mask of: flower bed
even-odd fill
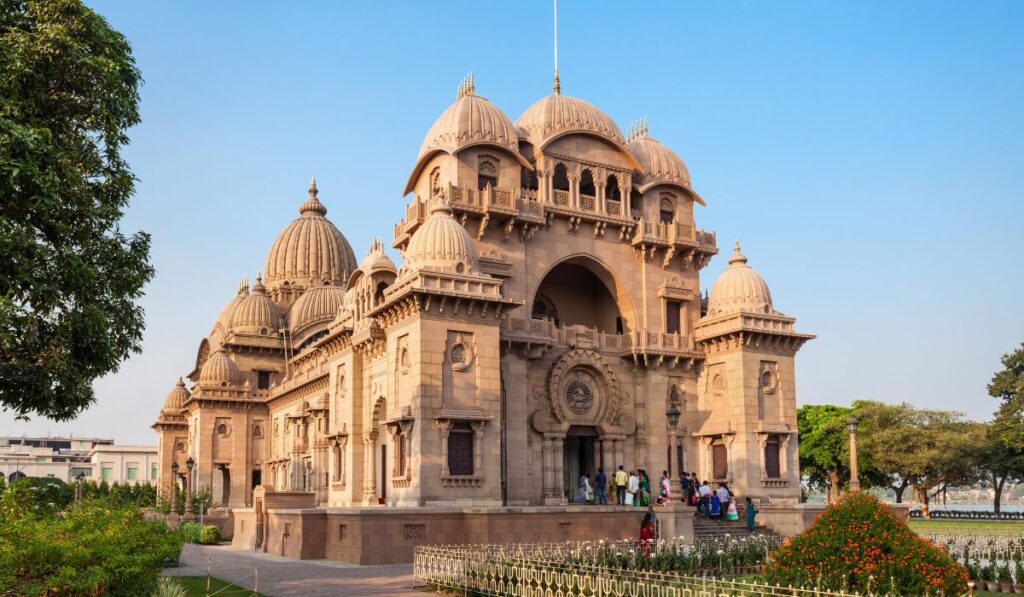
[[[958,510],[954,509],[948,510],[932,510],[928,513],[930,519],[944,520],[955,519],[978,520],[1024,520],[1024,511],[1004,512],[997,514],[993,511]],[[910,518],[923,518],[923,512],[919,509],[914,509],[909,512]]]

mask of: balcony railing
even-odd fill
[[[696,246],[713,249],[717,247],[716,238],[716,233],[697,229],[691,224],[677,221],[669,222],[653,222],[641,218],[638,222],[632,241],[634,244],[645,243],[669,245],[678,244]]]
[[[694,341],[692,336],[676,333],[657,332],[641,329],[622,334],[608,333],[584,325],[557,325],[551,319],[521,318],[506,317],[502,324],[502,332],[513,337],[521,337],[537,343],[548,343],[556,345],[579,345],[581,341],[592,344],[595,348],[612,352],[636,352],[640,353],[653,352],[694,352]]]

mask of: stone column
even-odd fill
[[[379,432],[375,430],[369,433],[364,435],[364,498],[367,503],[372,503],[373,498],[375,498],[377,493],[376,488],[375,443],[379,436]]]
[[[557,436],[553,438],[554,446],[554,473],[555,471],[554,487],[556,491],[556,497],[561,501],[564,497],[564,468],[563,457],[565,436]]]
[[[346,451],[348,436],[341,436],[339,439],[339,453],[338,455],[340,463],[338,468],[339,474],[339,482],[342,487],[344,487],[346,482]]]
[[[473,476],[480,477],[484,476],[483,465],[483,442],[484,428],[486,421],[471,421],[470,426],[474,433],[474,465]]]
[[[601,445],[604,468],[607,476],[610,478],[617,469],[613,454],[616,441],[611,439],[603,439]]]
[[[614,462],[615,470],[617,470],[619,466],[625,466],[624,457],[624,439],[614,439]]]
[[[543,491],[542,497],[545,498],[551,497],[552,493],[552,486],[553,466],[552,455],[553,447],[551,438],[544,436],[542,438],[542,456],[541,460]]]
[[[448,465],[448,437],[452,425],[450,421],[444,420],[436,420],[435,425],[440,432],[441,438],[441,473],[443,478],[450,476],[450,471]]]

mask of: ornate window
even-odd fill
[[[771,393],[774,391],[776,378],[774,372],[769,369],[762,372],[760,382],[761,386],[765,393]]]
[[[433,197],[443,196],[443,190],[440,178],[440,167],[435,167],[430,174],[430,196]]]
[[[253,428],[253,439],[262,439],[264,436],[264,432],[262,424],[256,424]]]
[[[221,423],[217,425],[216,430],[217,434],[222,436],[226,436],[229,430],[227,425],[225,423]]]
[[[670,300],[665,302],[666,308],[665,331],[670,334],[676,334],[681,333],[681,313],[682,303],[679,301]]]
[[[487,157],[481,157],[478,164],[478,189],[482,190],[489,186],[493,188],[497,188],[498,176],[498,167],[496,162],[493,158]]]
[[[596,191],[592,172],[588,169],[584,169],[581,176],[580,181],[579,191],[581,195],[593,197],[596,196]]]
[[[778,439],[771,439],[764,445],[764,460],[766,476],[770,479],[777,479],[781,477],[780,466],[780,445]]]
[[[569,183],[567,167],[564,164],[560,163],[555,166],[552,182],[553,189],[558,190],[568,191],[570,187]]]
[[[448,469],[450,475],[462,475],[469,476],[474,474],[474,434],[467,424],[456,424],[448,434]]]
[[[605,190],[606,199],[612,201],[621,201],[621,194],[619,186],[618,177],[614,175],[609,175],[606,180],[606,192]]]
[[[453,365],[463,365],[466,361],[465,346],[461,343],[453,346],[450,353],[450,360]]]
[[[662,197],[660,203],[659,212],[660,222],[665,223],[671,223],[675,218],[675,205],[673,200],[668,197]]]
[[[722,394],[726,388],[726,382],[724,377],[720,374],[716,374],[713,378],[712,383],[712,388],[715,394],[718,395]]]

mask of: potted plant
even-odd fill
[[[996,590],[997,584],[994,579],[995,573],[994,568],[991,563],[986,565],[981,565],[978,574],[978,588],[982,590]]]
[[[997,568],[997,580],[999,585],[999,589],[1004,593],[1008,593],[1012,592],[1013,579],[1010,567],[1008,561],[1004,561],[1002,565]]]
[[[1018,553],[1018,557],[1016,562],[1014,575],[1015,579],[1014,589],[1014,593],[1019,594],[1024,594],[1024,562],[1022,562]]]

